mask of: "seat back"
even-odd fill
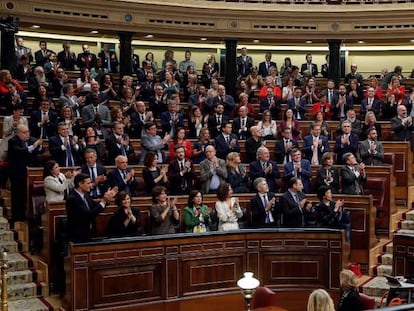
[[[368,310],[375,309],[375,299],[365,294],[361,293],[360,294],[360,298],[362,310]]]
[[[255,292],[251,303],[252,309],[261,308],[271,306],[276,306],[276,293],[274,292],[270,289],[266,287],[258,287]]]

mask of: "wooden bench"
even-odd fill
[[[347,261],[347,252],[342,233],[334,230],[301,231],[284,229],[278,230],[247,231],[193,235],[180,234],[171,236],[142,237],[101,241],[84,244],[70,244],[65,264],[67,279],[66,294],[63,306],[66,310],[157,310],[213,310],[212,305],[229,306],[231,310],[240,310],[244,308],[244,302],[236,283],[246,270],[253,272],[263,285],[290,297],[281,300],[279,305],[290,310],[304,309],[310,291],[316,286],[337,293],[339,289],[339,273]],[[298,308],[298,299],[303,304]]]

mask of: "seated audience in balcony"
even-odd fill
[[[281,139],[276,142],[275,149],[275,159],[278,164],[283,164],[287,163],[291,161],[291,150],[294,148],[298,148],[298,144],[296,140],[292,139],[292,132],[291,128],[287,127],[285,127],[281,133],[282,137]]]
[[[312,186],[311,182],[312,176],[312,171],[310,163],[308,159],[302,159],[302,152],[294,147],[291,151],[291,161],[284,164],[284,173],[283,177],[286,185],[292,177],[297,177],[302,181],[303,187],[303,193],[312,193]]]
[[[285,227],[298,228],[304,228],[309,226],[313,226],[315,221],[313,207],[311,202],[307,201],[305,194],[303,192],[303,185],[301,179],[297,177],[292,177],[287,183],[287,191],[280,197],[279,201],[282,214],[283,223],[281,224]]]
[[[248,116],[248,108],[245,106],[240,107],[240,108],[238,112],[238,116],[233,119],[232,126],[233,124],[232,130],[233,134],[235,134],[239,140],[245,140],[249,138],[250,136],[250,127],[254,125],[256,123],[255,122],[254,118]]]
[[[321,131],[321,135],[327,137],[329,141],[330,137],[331,139],[331,132],[329,124],[325,120],[325,115],[322,111],[318,111],[315,116],[315,120],[309,123],[308,134],[310,134],[312,130],[313,125],[315,124],[320,125]]]
[[[373,111],[369,111],[365,116],[365,118],[364,122],[362,126],[360,137],[360,141],[365,140],[367,137],[367,130],[371,128],[375,128],[377,133],[377,139],[380,139],[381,135],[381,124],[378,122],[377,121],[375,114]]]
[[[323,289],[315,289],[309,296],[307,307],[307,311],[335,311],[334,304],[332,299],[328,293]]]
[[[338,199],[337,201],[333,201],[332,195],[332,191],[331,187],[323,185],[318,190],[317,195],[320,201],[315,207],[315,215],[318,228],[319,227],[326,228],[341,229],[345,230],[345,237],[347,242],[351,242],[351,223],[350,212],[344,209],[344,199]]]
[[[248,192],[248,177],[247,173],[246,168],[241,162],[240,155],[238,152],[230,152],[227,156],[226,161],[227,171],[227,175],[226,182],[230,184],[232,188],[234,193],[244,193]]]
[[[334,98],[333,105],[331,105],[332,117],[333,120],[342,120],[346,118],[347,111],[351,109],[353,109],[353,102],[352,97],[347,94],[346,85],[341,83],[339,86],[338,90],[338,94],[337,98]]]
[[[344,83],[347,85],[349,85],[352,79],[353,81],[353,79],[357,80],[357,83],[358,87],[363,87],[363,76],[359,73],[357,71],[357,66],[356,64],[352,64],[350,68],[351,71],[347,74],[346,75],[344,79]]]
[[[210,216],[214,216],[217,217],[215,210],[214,211],[203,203],[203,194],[198,190],[193,190],[189,193],[187,206],[184,208],[184,212],[185,232],[190,233],[194,233],[205,232],[210,231],[210,227],[211,221]]]
[[[106,169],[102,164],[98,162],[98,158],[95,149],[89,148],[85,150],[84,158],[86,163],[81,166],[81,172],[90,176],[91,180],[91,187],[90,196],[95,199],[95,198],[102,197],[105,192],[106,192],[108,188],[108,184],[106,176]]]
[[[272,115],[270,110],[264,110],[262,116],[262,120],[259,121],[257,125],[259,129],[260,133],[260,137],[265,140],[272,140],[276,139],[277,129],[277,125],[276,121],[272,119]]]
[[[362,100],[364,97],[363,89],[362,87],[358,85],[358,81],[355,79],[351,79],[349,83],[348,90],[348,94],[352,99],[353,105],[361,105]]]
[[[382,161],[384,157],[384,150],[383,146],[381,142],[377,140],[377,133],[375,128],[373,126],[367,130],[367,139],[360,142],[359,147],[359,155],[363,162],[367,165],[382,165]]]
[[[353,310],[358,311],[362,310],[362,306],[359,291],[358,281],[357,277],[353,271],[347,269],[343,269],[340,273],[340,285],[341,295],[339,299],[338,307],[338,311],[342,311]]]
[[[69,192],[73,187],[73,179],[81,170],[69,170],[64,174],[60,172],[60,166],[55,160],[51,160],[45,163],[43,173],[45,195],[46,193],[45,201],[50,203],[51,202],[56,202],[61,201],[67,198]]]
[[[168,175],[169,189],[171,194],[176,194],[181,195],[188,194],[194,187],[195,174],[194,170],[193,163],[190,159],[186,159],[185,153],[185,149],[184,145],[176,144],[172,156],[173,160],[169,163],[168,170]]]
[[[269,75],[270,75],[270,69],[272,66],[276,68],[277,68],[277,64],[271,60],[272,58],[272,53],[270,52],[266,52],[265,57],[265,61],[261,62],[259,65],[259,75],[264,78]]]
[[[168,132],[162,139],[157,133],[157,127],[155,123],[151,122],[147,122],[145,125],[145,135],[142,136],[141,141],[141,156],[140,163],[143,164],[146,152],[151,151],[155,152],[157,155],[157,159],[158,163],[163,163],[164,161],[162,150],[164,150],[167,144],[170,140],[171,136]]]
[[[326,152],[322,157],[321,167],[317,169],[316,176],[315,192],[317,193],[319,189],[323,186],[330,186],[332,193],[339,193],[339,172],[338,168],[334,167],[334,154],[330,152]]]
[[[387,95],[386,100],[382,107],[382,120],[390,120],[395,117],[397,116],[397,107],[398,105],[395,98],[395,94],[394,94],[391,93]]]
[[[245,145],[245,151],[246,155],[247,163],[250,163],[256,160],[256,157],[258,148],[264,145],[264,139],[262,138],[259,126],[251,126],[250,129],[251,137],[246,140]]]
[[[279,122],[278,137],[281,137],[281,133],[283,132],[283,129],[287,127],[291,129],[292,137],[294,140],[298,140],[302,139],[302,133],[300,127],[299,121],[295,120],[294,113],[292,109],[288,108],[284,113],[284,115],[283,120]]]
[[[221,158],[221,159],[225,160],[227,156],[230,152],[240,152],[240,147],[237,136],[234,134],[232,134],[232,123],[230,122],[226,122],[228,123],[223,124],[222,131],[215,139],[215,145],[217,152],[217,157]]]
[[[162,186],[155,186],[152,191],[152,205],[150,209],[151,235],[171,234],[176,232],[175,226],[179,225],[180,215],[177,206],[177,197],[169,197],[167,194],[167,189]]]
[[[186,137],[185,129],[180,127],[181,128],[177,128],[175,132],[172,140],[169,144],[169,150],[170,158],[171,160],[175,160],[175,147],[179,145],[183,147],[185,151],[184,155],[186,160],[187,160],[191,159],[192,155],[192,148],[191,141],[189,141]]]
[[[405,87],[404,85],[400,85],[400,80],[398,76],[393,76],[390,83],[388,86],[386,95],[387,94],[393,94],[395,95],[395,99],[398,105],[404,104],[405,100]]]
[[[238,197],[233,197],[233,189],[229,183],[222,183],[217,190],[217,196],[218,200],[215,204],[215,209],[217,212],[217,216],[219,220],[218,231],[225,231],[238,230],[239,228],[238,219],[243,216],[243,212],[240,206]]]
[[[306,101],[302,96],[302,91],[300,88],[296,88],[292,93],[292,97],[287,100],[287,108],[292,109],[294,116],[296,120],[306,120],[305,116],[306,110]]]
[[[120,191],[115,198],[115,202],[118,208],[114,213],[110,220],[108,227],[109,236],[113,237],[132,236],[137,236],[141,235],[141,224],[140,213],[139,209],[131,206],[131,202],[132,200],[130,194],[124,191]]]
[[[166,186],[168,182],[168,169],[167,165],[159,165],[157,155],[154,151],[148,151],[145,156],[143,165],[145,166],[142,172],[145,185],[145,190],[147,195],[150,195],[152,190],[156,186]]]
[[[343,155],[347,153],[351,153],[355,155],[357,154],[358,150],[359,139],[359,135],[352,133],[352,126],[350,121],[346,120],[341,124],[342,133],[336,136],[334,150],[336,154],[337,158],[337,164],[345,164],[342,159]]]
[[[300,71],[301,75],[305,75],[305,73],[312,77],[316,77],[318,74],[318,65],[313,63],[312,60],[312,55],[311,53],[307,53],[305,57],[306,61],[307,62],[301,65],[301,69]]]
[[[206,157],[205,148],[209,145],[213,145],[213,143],[210,139],[210,133],[208,129],[208,128],[203,127],[200,131],[199,137],[198,141],[194,143],[193,150],[193,154],[192,159],[193,157],[194,164],[200,164]]]
[[[346,165],[341,169],[342,192],[343,194],[360,195],[364,194],[364,185],[367,179],[365,168],[365,163],[358,163],[355,156],[350,152],[343,154],[343,162]]]
[[[200,164],[200,173],[201,189],[204,194],[211,193],[216,193],[220,185],[227,177],[227,172],[225,160],[216,157],[216,150],[213,145],[209,145],[205,147],[206,160],[205,158]]]
[[[327,102],[327,98],[325,94],[322,94],[319,98],[319,100],[313,104],[312,111],[312,115],[315,116],[317,112],[319,112],[320,111],[324,113],[326,120],[331,121],[333,113],[331,109],[331,105]]]
[[[290,57],[286,57],[285,56],[284,61],[283,65],[280,68],[280,76],[284,79],[285,79],[290,76],[291,76],[292,70],[292,66],[291,59]]]
[[[253,94],[255,90],[260,90],[263,85],[262,81],[262,77],[258,75],[258,70],[256,66],[254,66],[251,68],[251,72],[246,78],[246,83],[250,91],[249,93],[253,92]]]
[[[329,148],[328,138],[322,135],[321,134],[321,126],[318,124],[313,124],[312,127],[311,134],[304,137],[303,142],[302,152],[304,157],[310,161],[312,165],[317,165],[321,163],[322,157],[323,154],[330,151]]]
[[[280,211],[277,209],[276,198],[274,192],[270,192],[265,178],[260,177],[255,180],[253,185],[257,192],[255,196],[251,198],[250,204],[251,210],[251,227],[256,228],[277,227],[279,224]]]
[[[274,192],[278,192],[280,184],[280,180],[281,176],[278,169],[276,161],[270,160],[270,154],[268,148],[261,146],[257,151],[257,160],[250,163],[249,178],[253,184],[257,177],[261,177],[265,178],[269,187],[270,191]]]

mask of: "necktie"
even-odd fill
[[[68,140],[66,147],[66,151],[67,163],[68,167],[72,167],[74,165],[72,155],[71,149],[69,141]]]
[[[328,101],[331,105],[332,101],[332,90],[329,90],[328,99]]]
[[[126,151],[123,143],[121,141],[121,148],[120,146],[121,154],[126,157],[127,155],[126,156]]]
[[[183,162],[181,161],[179,162],[180,166],[180,171],[183,171],[184,167]]]
[[[230,136],[227,136],[226,140],[228,145],[230,145]]]
[[[297,194],[294,194],[294,198],[296,203],[298,206],[299,207],[300,207],[300,203],[299,198]],[[302,211],[300,208],[301,212],[302,212]]]
[[[24,55],[24,51],[23,48],[20,48],[19,50],[19,54],[20,56]]]
[[[263,194],[263,203],[265,209],[268,204],[268,201],[266,193],[264,196]],[[270,220],[269,211],[266,211],[266,218],[265,223],[270,223]]]
[[[245,119],[242,119],[241,127],[244,128],[245,126]]]
[[[315,165],[319,165],[318,153],[318,149],[317,147],[315,148],[314,146],[312,157],[311,164]]]
[[[125,183],[127,183],[126,178],[126,174],[127,176],[126,170],[123,170],[122,173],[123,178]]]
[[[92,183],[94,184],[96,179],[96,177],[94,171],[94,167],[90,167],[90,169],[91,175],[90,173]],[[93,185],[92,192],[93,197],[97,197],[98,196],[96,187],[94,186]]]
[[[266,163],[263,163],[262,166],[263,170],[267,169],[266,168]]]
[[[220,125],[221,124],[221,120],[220,116],[217,116],[217,124]]]
[[[90,208],[87,200],[85,194],[83,197],[83,200],[88,209]]]
[[[141,116],[141,121],[144,122],[145,121],[145,117],[143,113]]]

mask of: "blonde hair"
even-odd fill
[[[352,288],[357,290],[358,288],[358,282],[357,277],[354,272],[348,269],[343,269],[340,273],[340,286],[343,291],[344,289],[344,291]]]
[[[329,294],[323,289],[316,289],[309,295],[307,307],[307,311],[335,311],[333,301]]]
[[[234,163],[234,159],[239,156],[240,156],[238,152],[231,152],[227,155],[226,160],[226,165],[233,170],[235,170],[237,169],[237,165]]]

